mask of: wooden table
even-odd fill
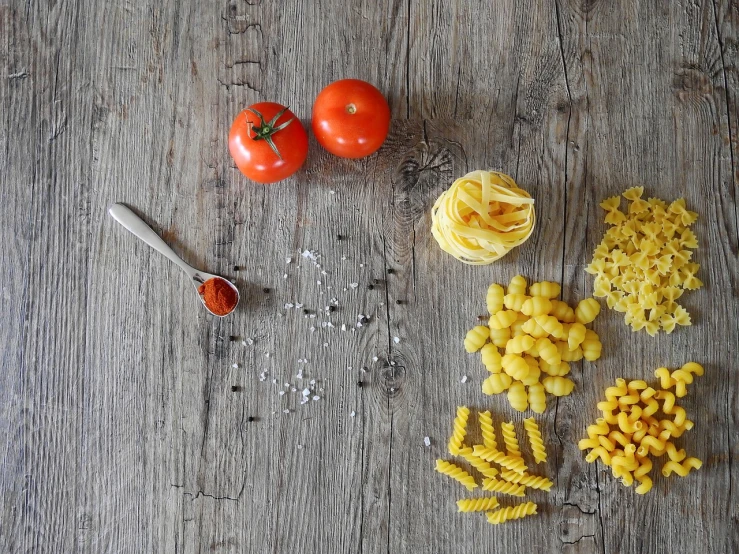
[[[518,552],[738,552],[739,430],[737,206],[738,4],[727,0],[689,2],[507,1],[213,2],[0,1],[0,282],[0,441],[0,552]],[[551,405],[541,420],[550,460],[540,472],[556,481],[551,494],[536,494],[540,516],[493,528],[482,515],[456,514],[455,500],[465,492],[433,471],[434,459],[443,456],[456,405],[465,404],[520,423],[504,396],[486,397],[479,391],[485,368],[462,348],[462,337],[484,309],[485,287],[517,274],[562,282],[564,299],[572,303],[592,294],[592,278],[583,271],[604,229],[599,201],[636,184],[667,201],[683,195],[700,216],[697,229],[703,289],[683,297],[696,324],[656,338],[630,331],[617,313],[605,310],[594,326],[605,342],[601,360],[572,364],[576,391]],[[337,159],[312,142],[307,164],[295,177],[273,187],[251,184],[236,171],[226,148],[229,123],[241,108],[261,99],[289,104],[307,126],[316,93],[330,81],[349,76],[371,80],[387,95],[394,118],[391,135],[380,153],[359,161]],[[577,446],[605,388],[618,377],[651,379],[656,366],[679,366],[692,359],[707,369],[683,402],[696,426],[680,443],[705,466],[685,479],[655,477],[654,490],[643,498],[617,482],[602,464],[588,465]],[[429,204],[459,175],[481,167],[507,172],[536,197],[538,223],[532,239],[495,265],[469,268],[440,251],[430,234]],[[205,314],[184,275],[106,216],[106,207],[118,200],[138,211],[190,264],[235,278],[244,298],[236,315],[220,321]],[[300,405],[301,389],[313,378],[317,400]],[[317,251],[320,268],[298,252]]]

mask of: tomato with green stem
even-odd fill
[[[239,170],[248,178],[259,183],[271,183],[285,179],[296,172],[305,161],[308,149],[308,140],[306,131],[298,118],[286,107],[274,102],[260,102],[250,106],[238,114],[232,125],[229,136],[229,150]]]
[[[330,84],[320,92],[314,103],[312,121],[312,129],[318,141],[326,150],[340,157],[353,158],[361,158],[376,152],[386,139],[390,124],[390,111],[387,101],[379,90],[369,83],[355,79],[343,79]]]

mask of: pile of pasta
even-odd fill
[[[574,382],[565,376],[570,372],[569,362],[584,358],[592,362],[601,357],[602,345],[597,334],[584,326],[596,318],[600,311],[600,304],[592,298],[581,301],[574,310],[566,303],[557,299],[560,293],[560,284],[545,281],[534,283],[527,289],[526,279],[519,274],[511,279],[506,292],[500,284],[491,284],[487,292],[486,302],[490,317],[487,326],[476,326],[468,332],[464,340],[465,350],[470,353],[480,350],[483,363],[491,375],[483,381],[482,392],[488,395],[499,394],[506,391],[510,406],[522,412],[528,409],[540,414],[546,410],[546,392],[555,396],[568,396],[574,388]]]
[[[432,209],[432,234],[441,248],[462,262],[472,265],[485,265],[501,258],[513,248],[525,242],[533,231],[535,220],[534,201],[527,192],[520,188],[510,176],[502,173],[478,170],[471,172],[455,181],[450,188],[439,196]]]
[[[685,290],[699,289],[703,284],[697,276],[700,266],[690,261],[699,242],[690,227],[697,220],[697,213],[687,210],[685,200],[681,198],[669,204],[657,198],[642,199],[643,187],[634,187],[625,191],[622,196],[630,202],[626,214],[619,209],[621,198],[617,196],[606,199],[599,205],[606,211],[605,222],[611,226],[594,252],[593,260],[585,270],[595,276],[593,296],[605,298],[609,308],[624,313],[624,321],[635,331],[644,330],[653,337],[661,330],[669,334],[679,325],[691,325],[690,314],[677,301]]]
[[[661,390],[656,390],[644,381],[617,379],[616,385],[605,390],[606,401],[598,403],[598,408],[604,415],[586,429],[588,437],[579,441],[580,450],[590,449],[585,460],[591,463],[598,459],[612,468],[612,474],[628,487],[637,482],[636,493],[645,495],[652,487],[652,481],[648,474],[654,465],[648,456],[660,457],[666,455],[670,458],[661,468],[663,476],[667,477],[674,473],[684,477],[693,469],[699,469],[702,463],[698,458],[687,456],[684,449],[679,449],[670,439],[680,437],[684,432],[693,428],[694,423],[687,418],[685,409],[676,404],[676,398],[687,395],[687,385],[693,382],[694,375],[703,376],[703,367],[691,361],[672,372],[663,367],[656,370],[655,374],[660,380]]]
[[[521,451],[513,422],[501,423],[501,432],[505,446],[505,451],[499,450],[495,433],[492,416],[489,411],[478,412],[478,420],[483,444],[465,445],[470,410],[465,406],[459,406],[453,424],[453,432],[449,440],[448,450],[451,455],[461,458],[482,477],[480,485],[473,475],[455,463],[440,459],[436,460],[436,471],[457,481],[471,491],[479,487],[484,491],[494,492],[519,497],[525,496],[527,487],[549,492],[554,483],[549,479],[527,473],[528,468]],[[457,500],[458,512],[487,512],[487,519],[492,524],[499,524],[509,520],[536,514],[537,506],[533,501],[506,507],[500,507],[498,498],[494,496]],[[536,465],[547,461],[547,456],[542,435],[534,418],[524,419],[524,426]]]

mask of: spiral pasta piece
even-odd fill
[[[534,201],[527,192],[519,188],[511,177],[502,173],[485,171],[473,171],[455,181],[450,188],[439,196],[431,210],[432,234],[442,249],[464,263],[472,265],[485,265],[501,258],[513,248],[525,242],[533,231],[535,223]]]
[[[455,464],[445,461],[441,459],[437,459],[435,468],[437,472],[446,475],[462,484],[466,488],[470,491],[478,487],[474,477]]]
[[[519,519],[537,513],[537,505],[532,502],[526,502],[526,503],[511,507],[507,507],[487,514],[488,522],[492,524],[500,524],[512,519]]]
[[[465,350],[469,353],[475,352],[481,349],[489,337],[490,331],[488,327],[482,326],[476,326],[467,333],[464,340],[464,344]]]
[[[522,497],[524,496],[526,487],[523,485],[519,485],[508,481],[495,479],[496,478],[487,478],[483,480],[482,486],[482,490],[492,492],[496,492],[513,496]]]
[[[501,432],[506,448],[507,455],[511,457],[522,457],[518,440],[513,422],[501,422]]]
[[[485,447],[481,445],[475,445],[473,448],[474,454],[486,461],[496,463],[508,469],[521,473],[525,472],[528,469],[523,460],[523,458],[507,456],[505,453]]]
[[[638,478],[635,477],[639,483],[639,486],[635,487],[635,492],[641,495],[645,494],[650,491],[653,485],[652,479],[645,475]]]
[[[664,464],[661,471],[664,477],[669,477],[673,472],[682,477],[686,477],[692,469],[699,469],[702,465],[702,461],[695,457],[691,457],[684,460],[682,464],[674,461],[669,461]]]
[[[494,314],[503,309],[505,292],[503,287],[498,284],[494,283],[489,286],[486,295],[486,303],[488,311],[491,315]]]
[[[493,450],[497,449],[497,445],[493,422],[491,414],[488,410],[483,412],[480,412],[478,416],[480,428],[484,446]]]
[[[456,416],[453,423],[453,432],[449,440],[448,449],[450,454],[457,455],[463,446],[465,436],[467,432],[467,427],[466,429],[470,411],[466,406],[459,406],[457,409]]]
[[[489,511],[499,507],[499,502],[497,497],[485,497],[481,498],[477,498],[457,500],[458,512],[466,512]]]
[[[531,488],[549,492],[553,486],[554,483],[549,479],[545,477],[531,475],[526,473],[518,473],[508,470],[504,470],[501,474],[502,479]]]
[[[468,447],[460,450],[459,455],[481,474],[486,477],[495,477],[499,473],[498,469],[494,468],[486,461],[473,454],[473,448]]]
[[[524,425],[535,461],[538,464],[544,462],[546,462],[547,458],[546,450],[544,444],[543,439],[536,420],[532,417],[523,420]]]

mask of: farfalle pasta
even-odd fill
[[[608,307],[624,314],[624,320],[635,331],[644,330],[653,336],[662,331],[670,334],[678,326],[691,325],[690,315],[677,301],[685,290],[696,290],[704,285],[697,276],[700,266],[691,261],[694,249],[698,247],[697,236],[688,228],[697,220],[697,214],[686,209],[685,200],[681,198],[669,204],[657,198],[642,199],[643,187],[632,187],[621,195],[629,202],[627,213],[620,210],[621,197],[617,196],[606,199],[600,205],[606,211],[605,222],[611,226],[594,252],[593,258],[586,271],[594,276],[594,297],[605,298]]]
[[[611,467],[613,475],[626,486],[638,483],[635,490],[638,494],[644,494],[652,488],[653,483],[648,475],[654,466],[648,456],[660,457],[665,456],[669,459],[661,468],[665,478],[674,472],[684,477],[693,469],[700,469],[701,461],[696,458],[688,458],[685,449],[679,449],[672,440],[679,437],[695,425],[688,418],[684,408],[676,404],[677,395],[667,389],[677,387],[678,383],[692,382],[692,375],[703,375],[703,367],[696,363],[691,362],[672,372],[666,368],[658,368],[655,372],[662,388],[658,390],[642,380],[627,381],[623,379],[617,379],[615,385],[607,388],[604,393],[606,400],[597,403],[602,416],[586,429],[587,437],[580,440],[577,446],[582,450],[590,450],[585,459],[591,463],[598,460]]]

